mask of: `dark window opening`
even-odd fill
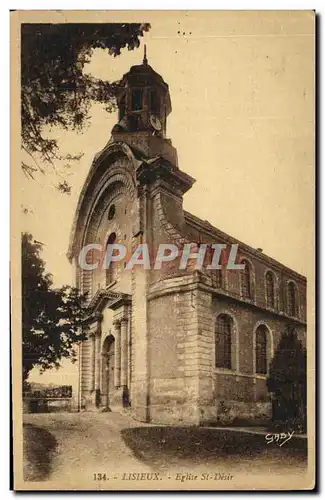
[[[268,271],[266,274],[266,292],[267,306],[273,308],[275,308],[275,294],[274,277],[272,273],[273,272]]]
[[[107,245],[109,244],[113,244],[115,242],[116,238],[116,233],[114,232],[110,234],[107,240]]]
[[[268,333],[267,329],[264,325],[260,325],[256,331],[256,373],[265,375],[267,372],[267,337]]]
[[[115,214],[116,210],[115,206],[116,205],[112,204],[109,209],[108,214],[108,219],[111,220],[112,220]],[[116,233],[111,233],[114,234]]]
[[[232,329],[233,331],[233,321],[231,317],[225,314],[220,314],[216,320],[215,343],[215,364],[216,368],[225,368],[230,369],[232,368],[231,357]]]
[[[132,91],[132,110],[134,111],[141,110],[142,108],[142,103],[143,91],[139,89]]]
[[[115,280],[115,271],[116,271],[115,267],[116,262],[110,262],[109,265],[106,262],[107,267],[105,271],[105,282],[106,286],[107,286]],[[109,236],[107,240],[106,250],[107,250],[108,245],[111,245],[115,243],[116,239],[116,233],[114,232],[109,235]],[[105,257],[106,259],[106,255],[105,253]]]
[[[241,290],[243,298],[246,298],[251,299],[252,297],[252,287],[251,274],[251,270],[250,263],[246,260],[242,260],[240,263],[245,265],[245,267],[241,272]]]
[[[288,285],[288,314],[291,316],[296,317],[297,315],[297,294],[296,287],[294,283],[290,282]]]

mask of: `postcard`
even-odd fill
[[[22,11],[11,11],[11,283],[14,489],[18,491],[48,490],[113,491],[313,490],[315,486],[315,220],[315,11]]]

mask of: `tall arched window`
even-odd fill
[[[298,309],[297,290],[296,286],[293,282],[289,282],[288,284],[287,297],[287,311],[290,316],[296,317],[298,313]]]
[[[240,261],[242,265],[243,263],[245,266],[243,270],[241,270],[241,293],[243,298],[253,299],[252,280],[251,264],[246,260],[244,259]]]
[[[115,269],[116,263],[112,262],[108,263],[106,263],[107,267],[106,269],[105,282],[106,286],[107,286],[114,281],[115,275]],[[106,248],[106,252],[108,245],[111,245],[115,243],[116,239],[116,233],[114,232],[109,235],[109,236],[107,240]],[[105,259],[106,257],[106,253],[105,254]]]
[[[215,333],[215,364],[216,368],[225,368],[230,369],[232,368],[231,351],[232,340],[233,324],[233,320],[229,315],[225,314],[221,314],[216,318]]]
[[[273,273],[271,271],[267,271],[265,279],[266,283],[265,282],[266,290],[266,298],[267,306],[274,309],[275,307],[275,282]]]
[[[221,250],[218,262],[213,260],[215,257],[215,252],[217,256],[217,252],[209,243],[206,252],[206,257],[204,261],[204,265],[208,266],[212,264],[221,266],[221,268],[215,269],[211,269],[210,274],[212,281],[212,286],[215,288],[226,288],[226,283],[227,279],[226,274],[226,267],[228,259],[227,255],[225,255],[225,250],[223,249]]]
[[[264,325],[260,325],[256,331],[256,350],[255,348],[256,372],[258,374],[263,374],[263,375],[267,373],[267,354],[268,344],[267,346],[268,340],[268,328]]]

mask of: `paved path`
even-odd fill
[[[79,488],[84,489],[83,484],[92,482],[95,473],[106,473],[113,480],[121,480],[123,474],[159,472],[163,477],[181,472],[188,472],[200,474],[204,472],[214,474],[218,472],[240,474],[250,478],[254,475],[260,476],[262,471],[267,474],[299,474],[304,472],[306,466],[302,440],[291,441],[281,448],[275,445],[267,445],[262,432],[246,432],[242,429],[201,428],[160,426],[145,424],[135,421],[128,415],[110,412],[83,412],[81,413],[60,413],[24,415],[24,421],[50,433],[57,440],[57,448],[52,460],[49,479],[58,488],[63,487],[67,489]],[[96,480],[93,484],[93,488],[108,489],[112,482],[100,483]],[[132,482],[122,481],[127,488],[132,488]]]
[[[83,412],[81,413],[59,413],[24,415],[24,422],[45,429],[51,433],[57,441],[57,452],[54,456],[52,463],[50,481],[62,483],[73,482],[73,477],[82,474],[84,478],[92,478],[94,473],[115,472],[120,475],[123,471],[134,472],[142,472],[151,471],[150,467],[138,460],[124,442],[120,433],[121,429],[141,426],[141,423],[137,422],[125,415],[103,412],[93,413]]]

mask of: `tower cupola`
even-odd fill
[[[113,132],[142,132],[146,131],[163,138],[166,138],[166,125],[167,117],[171,111],[171,103],[168,85],[164,81],[162,77],[152,69],[148,62],[146,50],[146,46],[144,46],[144,56],[142,64],[133,66],[130,68],[129,72],[124,75],[120,83],[117,97],[117,101],[119,113],[119,121],[114,127]]]

